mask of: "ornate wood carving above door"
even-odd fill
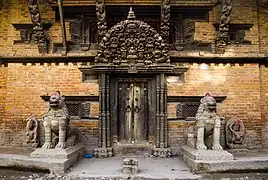
[[[134,5],[132,4],[140,5],[158,5],[162,3],[162,0],[134,0],[130,1],[126,0],[107,0],[104,2],[108,5]],[[214,6],[217,2],[217,0],[178,0],[171,0],[171,5],[182,6]],[[64,0],[63,3],[64,6],[84,6],[95,5],[96,0]],[[57,1],[55,0],[49,0],[49,1],[52,5],[53,6],[57,6]]]
[[[154,65],[159,66],[160,64],[164,64],[167,66],[171,66],[167,68],[169,69],[173,67],[170,64],[170,59],[168,53],[168,44],[164,42],[163,38],[149,25],[141,21],[135,19],[135,13],[130,8],[128,19],[120,22],[116,25],[111,28],[104,36],[101,41],[99,45],[99,52],[95,60],[95,65],[105,64],[105,66],[109,66],[113,65],[113,68],[119,69],[115,66],[129,66],[129,72],[134,73],[138,72],[136,67],[144,67],[144,65]]]

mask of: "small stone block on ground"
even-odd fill
[[[133,158],[125,158],[123,161],[123,173],[126,174],[134,174],[138,173],[138,160]]]

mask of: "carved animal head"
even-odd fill
[[[64,101],[64,97],[60,95],[60,93],[58,90],[56,93],[51,95],[49,101],[49,106],[52,108],[61,108],[62,102]]]
[[[202,98],[200,102],[201,102],[200,107],[201,109],[202,107],[202,111],[204,111],[215,112],[216,110],[216,101],[208,92],[205,96],[205,97]]]
[[[200,103],[204,106],[204,110],[213,111],[211,112],[216,111],[216,100],[208,93],[207,93],[204,98],[202,98],[200,102],[202,102]]]

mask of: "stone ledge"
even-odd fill
[[[0,167],[14,168],[12,167],[14,167],[22,169],[31,169],[43,171],[49,171],[52,173],[57,174],[61,174],[65,173],[68,168],[80,160],[80,159],[84,154],[84,149],[85,151],[84,145],[80,143],[72,147],[65,149],[37,149],[36,152],[31,153],[31,158],[30,156],[22,155],[4,154],[0,154]],[[53,152],[55,153],[57,154],[53,154]]]
[[[202,173],[228,172],[246,172],[258,170],[267,170],[268,168],[268,156],[258,157],[246,157],[248,156],[242,157],[238,157],[234,159],[232,154],[228,153],[227,151],[223,152],[218,151],[213,152],[211,151],[213,150],[204,150],[199,154],[198,155],[197,151],[201,151],[185,146],[183,147],[182,148],[182,153],[183,159],[192,172],[197,174]],[[218,152],[219,156],[220,157],[216,157],[214,156],[216,155],[212,153],[216,153]]]
[[[83,144],[81,143],[79,143],[74,146],[71,146],[65,149],[50,149],[38,148],[33,152],[30,155],[31,158],[46,158],[63,159],[68,159],[78,154],[84,154],[84,148],[85,148]]]
[[[216,161],[222,161],[220,160],[229,161],[234,159],[234,158],[232,154],[224,150],[217,151],[213,150],[198,150],[188,146],[183,146],[181,149],[183,154],[188,156],[190,158],[194,160],[199,160]]]

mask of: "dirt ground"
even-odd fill
[[[36,173],[20,171],[16,171],[7,169],[0,169],[0,180],[87,180],[85,179],[76,178],[74,179],[67,176],[59,176],[51,175],[43,173]],[[201,180],[268,180],[268,173],[237,173],[239,174],[231,173],[219,173],[215,174],[205,174]]]

